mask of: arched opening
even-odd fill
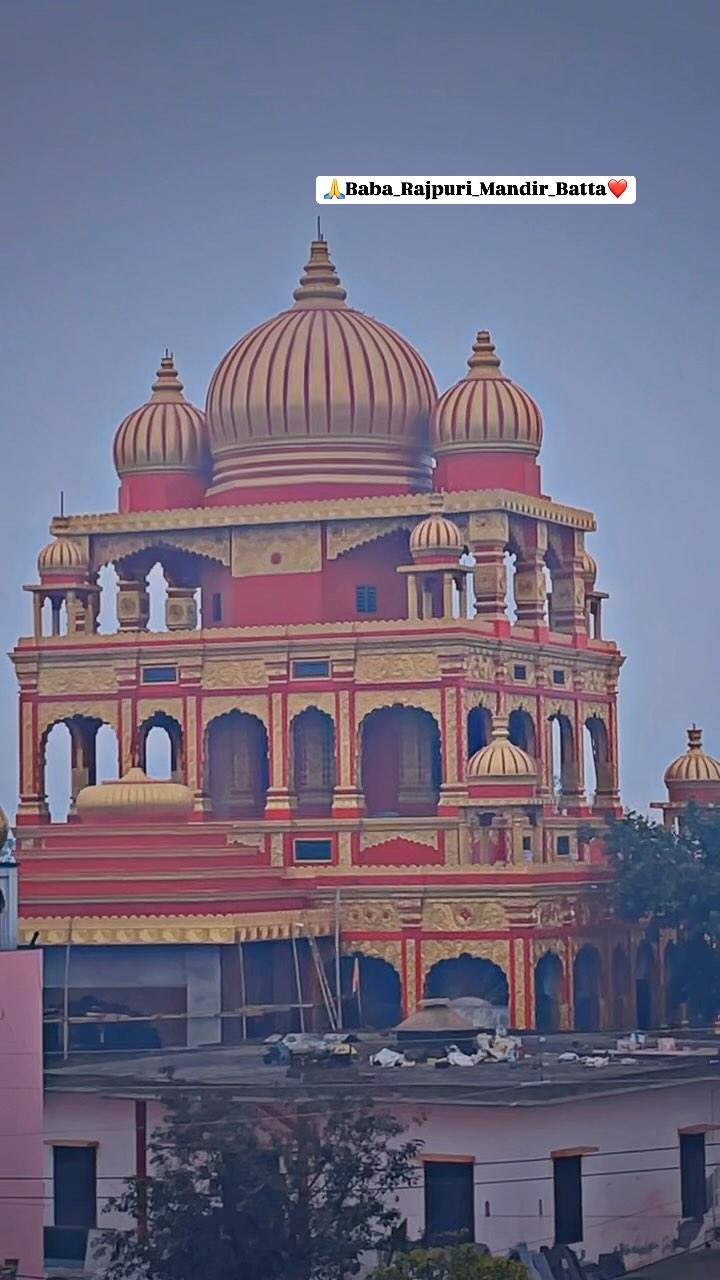
[[[113,727],[107,724],[100,724],[95,735],[95,781],[99,783],[119,778],[119,747],[117,734]]]
[[[655,954],[649,942],[645,941],[639,945],[636,955],[635,968],[635,989],[636,1019],[638,1030],[648,1030],[656,1026],[656,996],[657,986]]]
[[[167,612],[168,590],[169,584],[161,563],[157,561],[145,576],[148,590],[149,612],[147,630],[151,632],[162,632],[167,630]]]
[[[437,961],[430,969],[425,978],[425,998],[441,998],[454,999],[462,997],[475,997],[485,1000],[495,1008],[507,1008],[509,1003],[509,989],[506,975],[500,967],[488,959],[464,953],[456,958]]]
[[[585,726],[590,745],[590,752],[594,782],[593,793],[602,793],[612,792],[612,773],[610,759],[608,731],[604,722],[598,717],[588,717]],[[586,780],[588,766],[586,758]]]
[[[532,757],[536,757],[536,739],[534,722],[531,715],[525,709],[516,709],[511,712],[509,719],[509,738],[512,743],[520,748]]]
[[[341,985],[343,1004],[343,1026],[348,1029],[361,1027],[377,1029],[385,1029],[395,1026],[402,1018],[400,977],[394,967],[384,959],[359,952],[341,956]]]
[[[206,756],[207,780],[206,787],[214,814],[219,817],[244,818],[258,818],[264,813],[269,779],[268,741],[265,725],[253,715],[234,710],[213,720],[208,727]]]
[[[293,719],[291,729],[292,775],[292,786],[298,813],[310,816],[329,816],[332,810],[335,781],[335,737],[333,719],[327,714],[314,707],[309,707]]]
[[[515,591],[515,579],[517,563],[516,553],[509,549],[505,549],[503,561],[505,576],[505,611],[508,619],[512,625],[517,622],[517,607]]]
[[[97,630],[99,634],[115,634],[118,630],[118,575],[114,564],[110,563],[101,568],[98,575],[98,585],[100,589],[98,620]]]
[[[535,1027],[540,1032],[555,1032],[560,1030],[561,1024],[563,981],[563,967],[561,959],[555,952],[547,951],[535,964]]]
[[[465,589],[464,594],[461,598],[464,603],[463,617],[471,618],[475,617],[476,607],[476,600],[473,574],[467,574],[465,578]],[[459,564],[463,567],[470,568],[474,568],[476,564],[476,558],[472,552],[466,549],[460,558]]]
[[[66,822],[72,801],[72,766],[73,746],[70,729],[67,724],[62,722],[52,725],[45,737],[43,747],[43,757],[44,791],[51,822]]]
[[[138,755],[140,766],[148,776],[155,779],[181,781],[183,773],[183,745],[182,728],[174,718],[159,710],[140,725],[138,732]]]
[[[467,719],[467,752],[469,757],[490,743],[492,732],[492,715],[488,708],[481,706],[476,706],[470,709]]]
[[[591,1032],[600,1029],[600,987],[602,966],[600,955],[595,947],[587,945],[578,952],[574,962],[573,975],[575,1029],[580,1032]]]
[[[565,714],[555,713],[550,717],[551,727],[551,754],[552,788],[557,799],[561,800],[563,796],[570,794],[575,795],[578,788],[577,765],[574,737],[571,721]]]
[[[551,569],[546,562],[543,567],[543,576],[545,592],[545,604],[544,608],[545,620],[550,630],[554,630],[553,623],[553,582]]]
[[[620,1031],[631,1027],[633,1020],[630,961],[626,949],[619,944],[613,950],[611,965],[612,1010],[612,1026]]]
[[[431,816],[436,812],[441,782],[441,759],[439,730],[434,717],[422,708],[393,706],[372,711],[361,724],[361,774],[367,815],[371,817],[392,816]]]

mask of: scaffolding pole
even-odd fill
[[[302,988],[299,958],[295,926],[293,924],[291,934],[291,942],[295,975],[297,1002],[299,1010],[300,1024],[300,1029],[301,1033],[305,1033],[305,1023]]]
[[[70,956],[71,952],[73,920],[70,918],[65,949],[64,978],[63,991],[63,1059],[67,1061],[69,1054],[69,990]]]
[[[246,990],[243,943],[239,933],[237,936],[237,943],[239,966],[241,1008],[244,1010],[246,1006]],[[242,1037],[243,1041],[247,1041],[247,1016],[244,1011],[241,1016]]]

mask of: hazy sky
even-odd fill
[[[720,756],[720,682],[717,663],[719,266],[720,188],[717,160],[720,8],[715,0],[603,0],[334,0],[2,0],[0,42],[2,321],[0,404],[4,475],[0,627],[5,651],[30,627],[30,602],[20,586],[35,579],[35,558],[64,487],[68,511],[109,511],[117,500],[110,442],[122,415],[145,399],[163,347],[174,348],[188,396],[201,405],[215,363],[240,334],[288,303],[315,227],[314,179],[318,173],[439,174],[636,174],[639,196],[635,207],[333,207],[323,211],[323,227],[352,303],[396,327],[421,350],[442,388],[461,375],[475,330],[490,327],[507,372],[536,396],[545,415],[544,490],[559,500],[594,509],[600,529],[587,543],[600,565],[598,585],[611,593],[605,628],[628,656],[620,685],[623,799],[637,808],[663,796],[662,771],[684,747],[684,730],[694,717],[706,730],[706,744]],[[16,797],[15,685],[9,662],[0,681],[0,708],[4,721],[0,799],[10,809]]]

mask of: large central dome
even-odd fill
[[[211,502],[281,500],[285,498],[415,491],[430,488],[432,463],[429,445],[429,418],[437,393],[430,371],[414,348],[389,327],[349,307],[324,240],[312,242],[310,258],[291,307],[243,336],[221,361],[211,381],[207,401],[207,420],[215,476],[208,496]]]

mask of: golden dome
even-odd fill
[[[581,558],[582,562],[582,566],[581,573],[589,585],[594,585],[597,575],[597,563],[594,558],[586,551],[584,551]]]
[[[497,716],[494,721],[491,742],[472,755],[467,764],[467,779],[472,780],[503,779],[519,779],[527,782],[535,779],[537,772],[535,763],[531,756],[509,741],[507,717]]]
[[[210,382],[206,411],[214,469],[213,491],[219,494],[231,488],[269,488],[290,484],[347,485],[389,492],[430,487],[429,418],[437,393],[431,374],[416,350],[392,329],[349,306],[324,240],[315,240],[292,306],[244,335],[221,361]]]
[[[542,420],[539,408],[527,392],[503,376],[489,332],[484,330],[478,333],[468,364],[468,373],[439,397],[432,416],[432,438],[438,455],[451,451],[473,451],[477,449],[501,451],[515,451],[538,455],[542,440]]]
[[[465,544],[462,534],[455,523],[441,514],[433,513],[425,518],[413,529],[410,539],[410,549],[413,555],[421,555],[444,553],[452,554],[456,559],[461,555]]]
[[[39,554],[37,564],[40,578],[55,577],[61,578],[74,577],[86,578],[88,570],[88,562],[86,554],[81,544],[69,538],[58,537],[43,548]]]
[[[86,787],[80,790],[75,801],[76,812],[83,819],[130,821],[174,820],[186,818],[192,809],[193,795],[190,789],[184,785],[170,781],[149,779],[141,768],[132,768],[121,778]]]
[[[694,726],[687,730],[688,740],[688,747],[686,752],[671,763],[665,771],[664,780],[667,786],[678,783],[709,784],[720,785],[720,762],[706,753],[702,747],[702,730]]]
[[[172,355],[166,350],[153,384],[150,399],[125,417],[116,432],[113,448],[115,465],[119,477],[147,471],[202,472],[208,469],[208,455],[204,414],[184,398],[183,385],[178,376]]]

